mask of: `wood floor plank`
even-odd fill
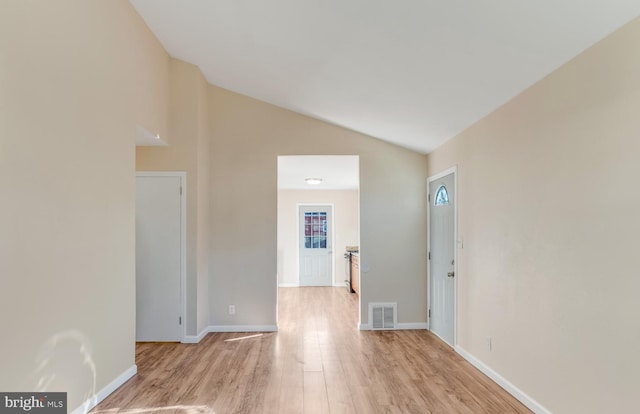
[[[323,372],[311,371],[305,371],[304,374],[303,399],[304,397],[303,410],[303,414],[330,414],[327,392]]]
[[[525,407],[461,357],[434,335],[424,330],[360,332],[357,328],[358,296],[347,293],[344,288],[279,288],[279,332],[257,336],[253,333],[219,333],[207,335],[199,344],[141,343],[136,345],[136,361],[138,374],[96,407],[92,413],[108,414],[179,413],[219,414],[238,413],[288,414],[315,413],[345,414],[356,413],[368,414],[491,413],[530,413]]]

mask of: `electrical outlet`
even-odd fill
[[[488,351],[491,352],[492,350],[492,339],[490,336],[486,338],[487,346]]]
[[[236,311],[235,305],[229,305],[228,310],[229,315],[235,315]]]

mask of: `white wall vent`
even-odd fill
[[[369,303],[369,319],[372,330],[391,330],[396,329],[397,323],[397,303]]]

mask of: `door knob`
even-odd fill
[[[455,275],[455,273],[453,272],[448,272],[447,275],[449,277],[454,277]]]

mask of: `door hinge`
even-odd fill
[[[428,194],[428,202],[430,202],[431,201],[430,194]]]
[[[181,185],[180,187],[180,195],[184,194],[183,193],[183,189]]]
[[[428,255],[428,260],[431,260],[431,253],[429,250]]]
[[[179,320],[179,325],[183,324],[182,323],[182,319],[180,315]]]
[[[428,309],[428,318],[431,318],[431,309]]]

